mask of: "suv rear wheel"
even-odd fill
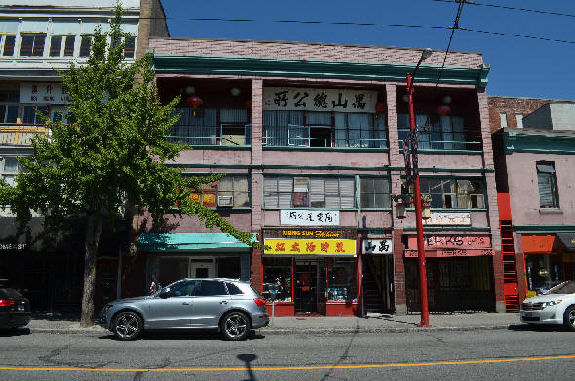
[[[575,305],[569,307],[565,310],[564,315],[563,322],[564,320],[564,326],[568,329],[572,331],[575,331]]]
[[[226,340],[235,341],[245,340],[248,336],[251,329],[251,324],[249,319],[247,315],[242,312],[237,311],[235,312],[231,312],[225,315],[220,324],[220,329],[223,335]]]
[[[143,329],[143,321],[141,317],[137,313],[130,311],[120,312],[114,319],[113,324],[113,332],[115,336],[118,340],[127,341],[135,340],[141,336]]]

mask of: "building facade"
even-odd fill
[[[180,121],[173,129],[168,139],[190,145],[172,165],[181,169],[182,175],[222,172],[228,175],[193,198],[223,214],[238,229],[254,233],[268,246],[264,251],[253,250],[226,236],[209,231],[194,217],[170,220],[168,226],[156,227],[143,210],[138,225],[143,227],[138,240],[138,253],[123,277],[133,280],[155,276],[164,284],[184,276],[228,276],[251,280],[255,289],[270,297],[275,294],[275,312],[279,315],[315,314],[331,316],[354,315],[372,312],[402,313],[419,311],[415,217],[409,205],[406,217],[397,214],[393,196],[411,192],[404,176],[403,142],[409,131],[405,76],[416,67],[421,50],[366,46],[241,40],[154,38],[150,40],[160,97],[166,102],[181,95]],[[444,52],[435,52],[417,72],[415,101],[422,192],[430,197],[431,217],[424,224],[430,306],[431,311],[501,311],[503,307],[503,285],[497,203],[486,90],[487,67],[478,53],[449,52],[442,68]],[[126,281],[124,291],[135,294],[144,290]]]
[[[575,163],[574,149],[575,145],[575,105],[571,102],[547,102],[523,118],[523,129],[505,128],[494,133],[495,160],[503,253],[506,309],[510,311],[518,310],[520,302],[527,297],[534,296],[537,291],[548,289],[561,281],[575,279],[575,211],[572,185]]]
[[[53,120],[65,118],[68,97],[61,85],[59,71],[66,70],[72,62],[82,66],[88,60],[93,33],[98,27],[103,32],[108,32],[110,20],[114,17],[115,1],[70,0],[50,1],[45,0],[7,1],[1,0],[0,5],[0,177],[11,184],[19,170],[18,158],[31,154],[30,140],[36,134],[48,134],[36,111],[49,115]],[[27,236],[18,236],[14,217],[9,210],[0,211],[0,277],[6,277],[13,285],[26,290],[33,307],[39,310],[80,309],[83,267],[83,228],[71,230],[70,236],[44,236],[41,216],[34,216]],[[124,56],[128,63],[144,54],[150,35],[169,36],[160,0],[124,0],[122,31],[126,32]],[[116,297],[116,283],[118,247],[104,249],[101,260],[101,284],[106,286],[97,291],[99,299]],[[74,226],[83,226],[81,221]]]

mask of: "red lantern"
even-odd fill
[[[246,108],[251,109],[252,107],[252,101],[250,100],[246,101],[245,104]]]
[[[188,98],[187,97],[186,103],[190,106],[194,108],[194,109],[199,107],[203,105],[203,101],[200,97],[196,96],[192,96]]]
[[[384,113],[386,110],[386,104],[382,103],[378,103],[375,105],[375,109],[376,113]]]
[[[436,111],[438,115],[444,116],[452,114],[451,113],[451,109],[449,105],[441,105],[439,106],[438,106]]]

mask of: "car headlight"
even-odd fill
[[[553,301],[544,302],[543,304],[543,308],[544,308],[557,305],[561,303],[563,301],[561,300],[555,300]]]
[[[106,313],[112,309],[113,307],[113,305],[111,304],[106,304],[108,305],[104,305],[106,306],[104,307],[102,312],[105,313]]]

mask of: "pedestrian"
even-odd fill
[[[159,284],[155,276],[153,274],[149,289],[148,293],[149,295],[153,295],[157,292],[159,288]]]

